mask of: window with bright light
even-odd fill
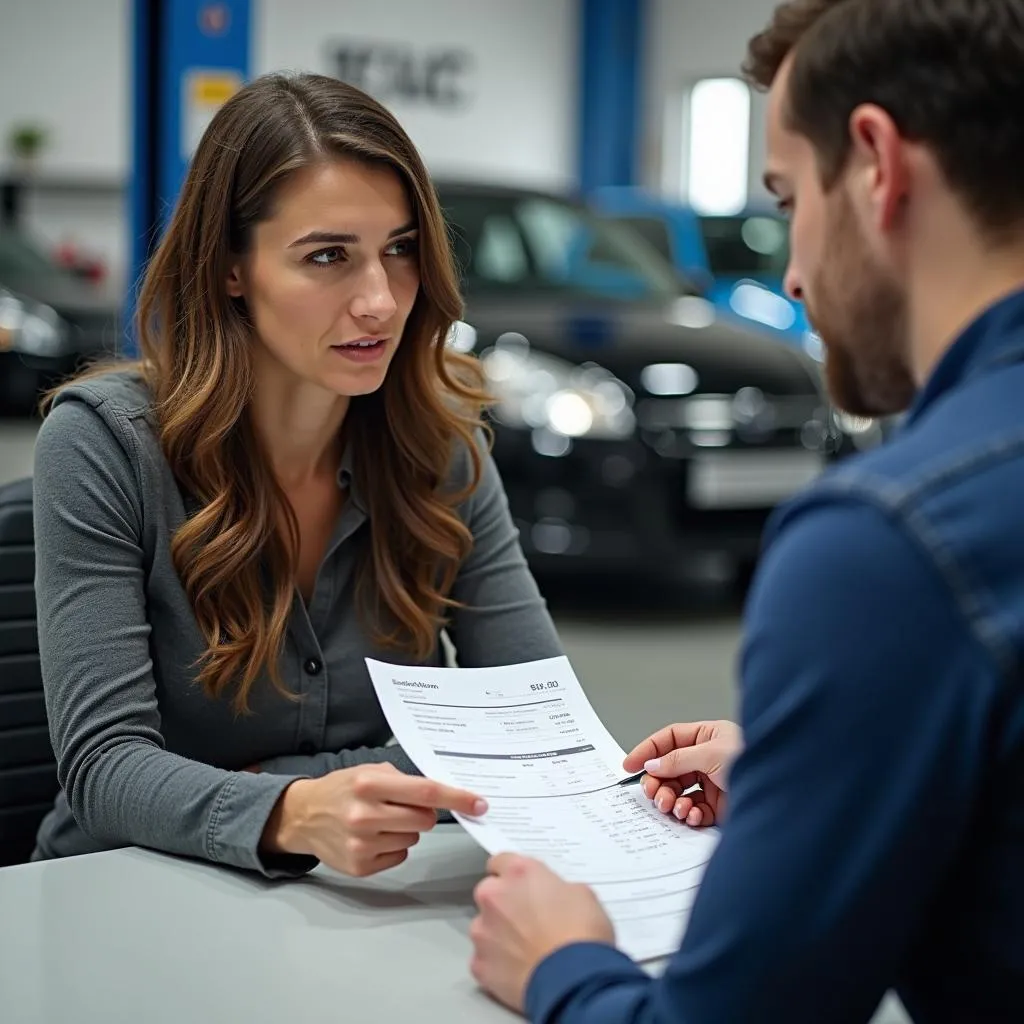
[[[715,78],[701,80],[692,87],[686,106],[686,128],[683,155],[684,198],[700,214],[721,216],[736,214],[746,206],[748,198],[751,116],[751,94],[747,84],[736,78]]]

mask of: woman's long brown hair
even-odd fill
[[[137,365],[153,394],[162,448],[181,487],[201,505],[172,538],[172,556],[208,647],[198,667],[199,681],[210,697],[232,692],[236,710],[247,711],[252,687],[265,670],[277,690],[288,696],[278,668],[293,600],[298,546],[295,516],[262,451],[248,414],[254,384],[250,361],[252,330],[242,306],[226,294],[231,263],[250,248],[254,226],[271,215],[277,189],[295,171],[330,159],[353,159],[393,168],[405,185],[420,228],[420,289],[382,389],[351,401],[344,429],[354,455],[354,475],[369,508],[370,540],[358,583],[359,606],[377,643],[428,658],[453,601],[449,596],[459,566],[471,548],[472,536],[454,508],[477,487],[482,469],[479,433],[485,397],[477,361],[452,352],[444,342],[463,308],[444,220],[424,165],[408,136],[389,112],[363,92],[328,77],[270,75],[251,82],[218,111],[197,149],[171,222],[144,276],[135,322],[143,360]],[[456,494],[444,487],[457,447],[466,447],[473,465],[469,485]]]

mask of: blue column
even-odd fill
[[[134,310],[137,287],[147,261],[173,209],[196,142],[216,109],[249,78],[251,0],[133,0],[132,163],[129,198],[131,272],[126,308],[129,320]],[[134,353],[134,332],[129,329],[125,354]]]
[[[134,340],[133,317],[139,277],[155,241],[156,221],[156,146],[152,126],[158,122],[156,103],[157,25],[159,21],[159,5],[148,0],[134,0],[132,9],[131,143],[131,168],[128,186],[129,264],[128,292],[124,306],[126,324],[124,348],[127,354],[134,354],[136,347]]]
[[[579,179],[581,191],[585,194],[598,187],[634,185],[639,179],[641,137],[644,39],[647,0],[580,0],[581,36],[580,58]]]

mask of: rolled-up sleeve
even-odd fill
[[[36,585],[41,662],[49,725],[60,781],[78,825],[95,839],[114,844],[135,844],[273,875],[302,873],[316,865],[312,857],[261,857],[258,843],[276,801],[295,776],[227,772],[177,755],[165,748],[149,646],[150,626],[147,618],[140,487],[126,448],[130,435],[119,439],[91,407],[69,400],[55,407],[40,431],[35,454],[34,508],[37,554]]]

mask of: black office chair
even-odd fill
[[[54,757],[49,737],[41,676],[36,627],[34,585],[34,547],[31,480],[22,480],[0,487],[0,866],[27,861],[40,821],[52,806],[58,787]]]

